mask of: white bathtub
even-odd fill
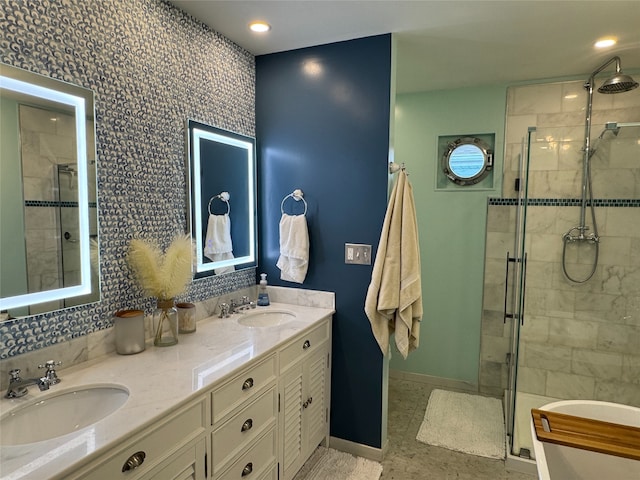
[[[585,450],[538,441],[536,435],[533,421],[530,421],[539,480],[636,480],[640,479],[640,461]],[[640,427],[640,408],[606,402],[582,400],[552,402],[539,408],[540,409],[589,418],[597,420]]]

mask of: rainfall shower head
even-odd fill
[[[584,87],[591,93],[593,91],[594,83],[594,78],[608,66],[615,62],[615,75],[604,82],[598,90],[599,93],[612,94],[626,92],[638,87],[638,82],[629,76],[622,73],[620,59],[618,56],[614,56],[595,70],[586,82]]]
[[[611,94],[620,93],[629,91],[636,88],[639,84],[633,78],[628,75],[618,72],[616,75],[606,80],[598,89],[598,93]]]

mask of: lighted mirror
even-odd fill
[[[188,119],[187,126],[187,147],[189,199],[189,224],[196,251],[196,278],[211,275],[218,275],[256,266],[256,228],[255,139]]]
[[[476,137],[463,137],[455,140],[448,144],[442,159],[443,171],[449,180],[459,185],[470,185],[478,183],[487,176],[493,167],[493,153],[489,145],[482,140]]]
[[[98,265],[94,115],[93,93],[89,90],[7,65],[0,64],[0,205],[0,309],[15,317],[46,312],[93,302],[100,299]]]

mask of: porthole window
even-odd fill
[[[442,160],[443,170],[449,180],[459,185],[472,185],[477,183],[487,176],[493,167],[493,152],[487,143],[476,137],[461,137],[447,144]]]

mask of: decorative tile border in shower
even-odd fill
[[[56,201],[34,200],[25,200],[24,205],[26,207],[78,207],[78,201]],[[88,206],[93,208],[97,207],[97,202],[89,202]]]
[[[546,198],[531,198],[527,200],[527,206],[553,206],[557,207],[576,206],[581,206],[581,199],[568,199]],[[640,199],[595,199],[593,203],[595,207],[640,207]],[[488,198],[489,205],[498,206],[514,206],[519,204],[520,200],[516,198]],[[591,206],[591,202],[587,201],[587,206]]]

